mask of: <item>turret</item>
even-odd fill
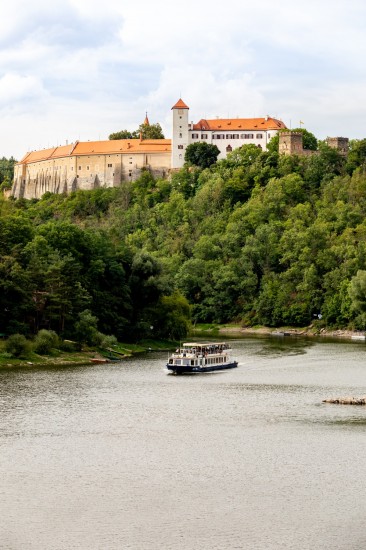
[[[301,132],[291,131],[287,131],[285,132],[279,132],[279,154],[292,155],[303,155],[303,135]]]
[[[326,137],[326,142],[328,146],[338,150],[338,151],[341,155],[346,156],[348,155],[349,145],[349,140],[348,138],[340,137]]]

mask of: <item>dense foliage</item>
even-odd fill
[[[11,188],[12,183],[14,174],[14,165],[16,164],[16,160],[12,157],[9,159],[2,157],[0,160],[0,190],[7,189]]]
[[[68,196],[46,194],[41,200],[2,201],[0,221],[0,332],[28,334],[47,329],[71,337],[80,331],[91,340],[99,332],[113,334],[120,339],[137,339],[146,335],[178,338],[186,333],[190,302],[193,321],[210,322],[236,321],[246,324],[306,326],[313,322],[333,327],[366,329],[366,181],[364,141],[354,141],[348,160],[322,142],[314,156],[279,156],[275,151],[264,152],[252,145],[245,146],[208,168],[184,168],[167,180],[156,180],[146,171],[137,182],[127,182],[116,188],[74,193]]]
[[[215,145],[204,142],[195,142],[197,143],[192,143],[187,146],[185,154],[185,161],[189,164],[203,168],[208,168],[217,161],[218,156],[220,152],[219,148]]]
[[[142,123],[137,130],[133,131],[123,130],[113,133],[109,135],[109,140],[130,139],[139,139],[140,137],[145,140],[152,139],[164,139],[164,135],[160,123],[148,124]]]

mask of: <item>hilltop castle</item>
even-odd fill
[[[45,192],[60,193],[69,193],[78,189],[88,190],[100,187],[110,187],[117,186],[123,181],[135,181],[144,169],[148,169],[157,177],[165,177],[173,169],[180,169],[184,163],[185,150],[189,144],[201,141],[216,144],[220,151],[219,159],[223,158],[234,149],[245,144],[253,144],[265,150],[270,139],[276,135],[279,129],[287,128],[282,121],[270,117],[245,119],[241,118],[229,119],[202,119],[197,123],[189,122],[189,108],[181,98],[172,108],[172,139],[158,139],[152,140],[132,139],[78,142],[68,145],[27,153],[15,167],[14,180],[11,194],[17,198],[40,198]]]
[[[172,170],[181,168],[184,164],[185,150],[189,144],[199,142],[216,144],[220,152],[218,159],[224,159],[230,151],[245,144],[253,144],[265,151],[269,142],[280,130],[279,149],[280,154],[311,155],[317,152],[304,150],[302,142],[302,133],[288,130],[282,121],[267,116],[263,118],[202,119],[197,123],[189,122],[189,108],[181,98],[172,108],[172,139],[155,139],[151,140],[135,139],[78,142],[68,145],[27,153],[15,167],[14,179],[11,195],[17,198],[40,198],[45,192],[60,193],[69,193],[78,189],[87,190],[103,187],[117,186],[123,181],[135,181],[145,168],[157,177],[166,177]],[[346,155],[348,151],[348,138],[327,138],[328,144]],[[149,124],[146,116],[145,124]]]

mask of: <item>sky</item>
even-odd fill
[[[303,126],[319,139],[329,136],[341,136],[360,139],[366,137],[365,121],[366,117],[366,3],[362,0],[309,0],[305,2],[262,0],[232,0],[228,3],[205,0],[140,0],[136,2],[121,0],[31,0],[1,0],[0,33],[0,156],[22,158],[26,152],[74,142],[107,139],[110,133],[124,129],[135,130],[144,119],[146,110],[151,123],[160,122],[166,138],[171,138],[171,108],[181,96],[190,109],[189,119],[196,123],[202,118],[249,118],[269,115],[283,120],[289,128]]]

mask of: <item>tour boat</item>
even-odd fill
[[[234,368],[238,366],[238,362],[230,358],[231,349],[229,344],[224,342],[218,343],[184,343],[168,358],[167,369],[177,374],[188,373],[201,373]]]

